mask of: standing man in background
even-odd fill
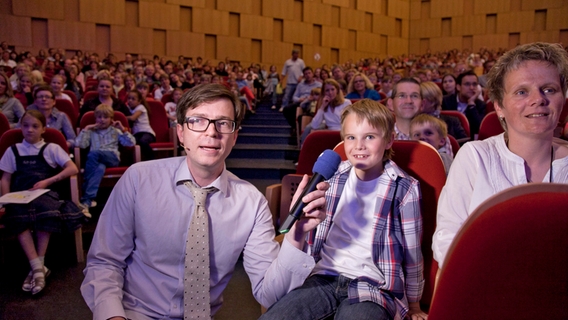
[[[292,57],[285,62],[282,71],[282,77],[287,76],[287,81],[281,108],[279,110],[281,113],[287,107],[295,91],[298,84],[304,68],[305,68],[305,64],[303,60],[299,56],[299,50],[293,48],[292,53]]]

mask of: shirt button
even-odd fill
[[[307,268],[307,264],[303,264],[303,266],[302,264],[303,268]]]
[[[173,309],[177,309],[177,305],[175,305],[174,304]]]

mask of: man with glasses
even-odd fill
[[[305,234],[325,218],[325,201],[323,197],[328,185],[320,182],[318,189],[304,197],[306,218],[300,220],[285,237],[281,250],[274,240],[275,234],[270,211],[262,194],[251,184],[239,179],[225,169],[225,161],[236,141],[239,127],[245,111],[232,92],[218,83],[198,86],[186,92],[178,103],[177,118],[177,134],[187,156],[138,163],[129,168],[116,185],[101,215],[88,255],[84,281],[81,287],[83,297],[93,312],[95,319],[180,319],[193,311],[187,306],[188,300],[197,299],[198,294],[191,288],[185,270],[193,268],[194,256],[189,254],[193,248],[197,235],[188,230],[202,214],[193,210],[205,210],[207,224],[209,254],[207,283],[207,318],[213,316],[222,305],[222,293],[227,285],[242,251],[244,267],[251,281],[254,296],[263,306],[268,307],[285,294],[303,283],[315,264],[312,257],[303,252]],[[207,194],[205,200],[194,200],[196,188]],[[308,182],[305,176],[297,196]]]
[[[486,103],[479,99],[480,89],[477,75],[472,71],[466,71],[458,76],[456,80],[456,93],[444,97],[442,103],[442,110],[457,110],[465,114],[469,122],[471,135],[471,138],[474,139],[479,130],[480,123],[485,115]]]
[[[394,85],[391,98],[388,99],[387,103],[389,109],[393,111],[396,117],[395,127],[395,140],[411,140],[410,133],[410,123],[413,117],[421,111],[422,101],[420,86],[419,82],[412,78],[402,78],[399,82]]]

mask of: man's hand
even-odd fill
[[[303,208],[303,215],[292,227],[290,231],[286,235],[287,240],[299,249],[302,249],[304,242],[306,233],[312,230],[324,220],[326,216],[326,208],[325,193],[329,186],[328,182],[321,182],[317,185],[317,189],[300,199],[307,205]],[[295,204],[298,199],[299,195],[301,195],[309,180],[308,176],[305,174],[292,200],[291,207]]]

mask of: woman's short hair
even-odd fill
[[[13,89],[11,85],[11,83],[8,76],[2,71],[0,71],[0,77],[4,78],[6,85],[5,95],[11,98],[14,97]]]
[[[36,86],[33,91],[33,96],[34,100],[38,98],[37,97],[38,92],[43,91],[47,91],[51,93],[52,99],[55,99],[55,94],[52,87],[49,85],[43,84],[39,84],[41,85]]]
[[[528,44],[521,45],[507,52],[501,57],[498,60],[489,73],[487,86],[490,99],[502,105],[504,93],[504,84],[505,78],[512,70],[516,70],[524,63],[528,61],[541,61],[546,62],[557,69],[560,76],[559,82],[564,95],[568,87],[567,81],[568,79],[568,55],[565,49],[560,44],[556,44],[537,42]]]
[[[435,103],[436,110],[440,110],[442,105],[443,95],[441,90],[439,86],[435,83],[431,81],[427,81],[420,83],[420,87],[422,98],[434,103]]]
[[[360,77],[365,81],[365,85],[366,89],[374,89],[374,85],[372,83],[366,75],[360,72],[356,72],[351,79],[347,87],[347,92],[349,93],[354,92],[353,86],[356,77]]]

